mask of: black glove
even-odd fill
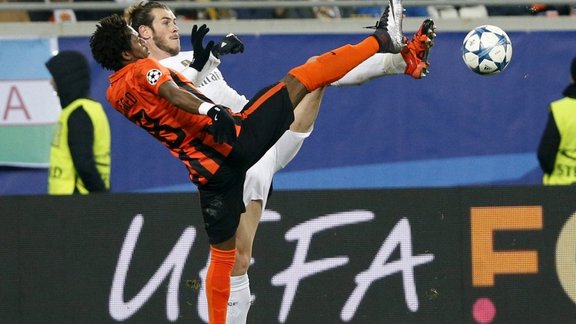
[[[193,26],[191,34],[191,42],[193,49],[194,54],[193,55],[194,59],[190,66],[200,72],[208,60],[212,49],[214,45],[214,41],[209,41],[205,48],[203,45],[203,41],[206,34],[208,33],[209,29],[205,24],[204,24],[198,28],[197,24]]]
[[[234,34],[231,33],[226,36],[217,44],[213,47],[212,52],[218,59],[221,55],[232,54],[242,53],[244,50],[244,45],[240,39]]]
[[[236,136],[235,123],[232,117],[229,112],[224,106],[217,105],[207,110],[207,115],[211,118],[213,123],[209,126],[208,131],[213,134],[216,142],[220,144],[225,143],[233,144],[236,140]]]

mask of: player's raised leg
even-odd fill
[[[420,79],[429,73],[430,61],[429,63],[430,48],[433,46],[436,35],[434,22],[430,19],[425,19],[419,29],[408,42],[399,54],[381,53],[377,53],[357,66],[349,72],[342,78],[332,83],[332,86],[343,86],[360,85],[376,78],[395,75],[404,74],[408,75],[416,79]]]
[[[328,85],[341,78],[348,72],[367,59],[377,53],[400,53],[404,46],[402,30],[403,9],[401,0],[389,0],[389,4],[380,19],[373,28],[375,29],[374,33],[369,37],[357,44],[353,45],[346,45],[321,55],[296,68],[292,69],[289,73],[283,80],[286,84],[294,107],[301,101],[305,94],[324,86]],[[304,85],[305,89],[300,86]]]

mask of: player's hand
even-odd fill
[[[208,129],[213,135],[216,142],[220,144],[223,143],[233,144],[236,140],[236,136],[235,123],[233,119],[228,110],[224,106],[216,105],[208,110],[207,114],[212,120],[212,125]]]
[[[194,59],[190,66],[200,72],[208,60],[212,49],[214,45],[214,41],[209,41],[205,48],[203,45],[203,41],[206,34],[208,33],[209,29],[205,24],[204,24],[198,28],[197,24],[193,26],[191,34],[191,42],[193,49],[194,54],[193,55]]]
[[[244,45],[240,39],[234,34],[231,33],[226,36],[217,44],[213,47],[212,52],[218,59],[221,55],[231,54],[235,54],[244,52]]]

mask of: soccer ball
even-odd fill
[[[481,75],[492,75],[500,72],[504,70],[510,62],[512,57],[512,45],[509,37],[501,28],[491,25],[482,25],[471,30],[464,39],[462,46],[462,56],[465,63],[472,71]]]

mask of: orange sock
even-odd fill
[[[374,54],[378,52],[380,46],[375,38],[371,36],[356,45],[346,45],[316,57],[316,59],[306,63],[291,70],[289,74],[293,76],[301,82],[306,88],[310,92],[323,86],[328,85],[341,78],[348,72]]]
[[[230,278],[235,261],[236,249],[232,250],[219,250],[210,245],[211,257],[206,279],[206,293],[208,305],[209,320],[209,324],[225,324],[226,322],[227,303],[230,295]]]

